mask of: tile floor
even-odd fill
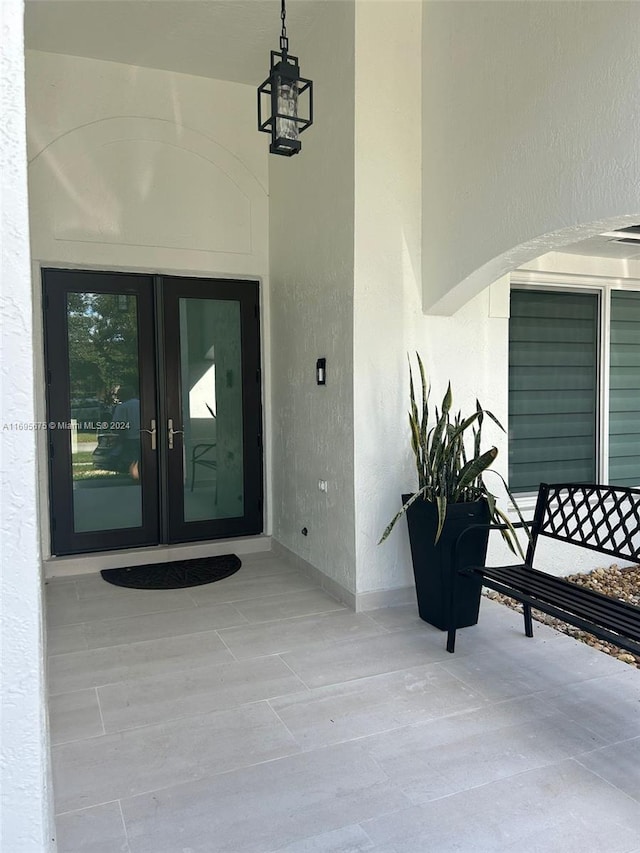
[[[97,574],[52,581],[47,584],[50,706],[59,853],[457,853],[525,850],[529,853],[640,853],[640,672],[540,625],[532,641],[522,635],[521,617],[499,604],[484,599],[479,626],[458,632],[456,655],[446,654],[444,634],[420,621],[412,605],[356,615],[327,596],[303,575],[270,554],[245,556],[241,572],[216,584],[187,590],[148,592],[109,587]]]

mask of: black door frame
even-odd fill
[[[164,429],[159,440],[167,442],[167,422],[170,417],[179,430],[183,429],[180,373],[179,300],[189,298],[236,301],[240,306],[242,374],[243,448],[243,481],[244,513],[243,517],[188,522],[184,522],[184,490],[177,487],[163,497],[166,502],[167,536],[172,543],[261,533],[263,528],[262,423],[258,283],[254,281],[185,278],[165,275],[160,277],[159,288],[163,306],[163,343],[165,368],[162,421]],[[188,461],[181,458],[183,434],[175,437],[175,451],[168,453],[166,483],[180,484],[183,474],[182,462],[188,466]],[[208,288],[203,289],[202,282],[207,281]]]
[[[52,553],[59,556],[257,534],[263,531],[263,463],[259,299],[259,285],[257,281],[55,268],[43,268],[45,352],[47,383],[47,422],[56,424],[68,421],[71,405],[69,390],[68,329],[65,294],[69,292],[130,293],[138,298],[138,353],[140,373],[141,428],[152,418],[156,419],[158,451],[153,451],[144,432],[141,443],[142,527],[78,533],[74,529],[69,430],[48,430],[49,484]],[[182,483],[182,469],[177,454],[167,454],[167,418],[173,416],[175,424],[181,424],[179,327],[177,323],[179,297],[204,298],[238,300],[241,312],[243,412],[244,494],[245,516],[237,518],[181,523],[183,508],[183,490],[168,483]],[[160,459],[166,459],[166,467],[161,472]],[[51,369],[54,353],[57,367]],[[170,362],[173,370],[165,369]]]
[[[142,526],[133,528],[80,532],[74,531],[73,483],[69,475],[71,469],[71,444],[68,424],[71,410],[69,381],[68,325],[65,294],[72,292],[127,293],[137,298],[138,349],[141,425],[155,416],[157,394],[154,363],[155,335],[152,306],[153,292],[153,276],[121,273],[115,278],[113,273],[54,269],[43,269],[45,325],[45,350],[47,385],[47,421],[50,426],[48,430],[49,485],[52,552],[56,554],[84,553],[157,544],[160,534],[160,519],[155,498],[158,493],[158,467],[149,441],[141,440],[141,466]]]

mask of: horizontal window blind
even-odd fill
[[[598,357],[598,295],[514,289],[511,293],[511,316],[509,326],[509,484],[514,491],[536,491],[541,482],[596,482],[597,373]]]
[[[611,294],[609,421],[609,482],[616,485],[635,486],[640,485],[640,293],[615,290]]]

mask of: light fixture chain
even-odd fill
[[[288,51],[288,40],[286,26],[286,11],[285,0],[281,0],[281,13],[282,27],[280,41],[280,48],[284,51]]]

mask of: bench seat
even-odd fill
[[[626,650],[640,654],[640,607],[612,598],[559,577],[553,576],[523,564],[501,567],[468,567],[462,574],[473,574],[480,577],[484,586],[528,604],[539,610],[576,626],[602,639],[613,643]]]
[[[640,490],[628,487],[570,483],[552,484],[540,483],[533,520],[530,524],[523,522],[508,527],[529,527],[529,542],[524,564],[495,567],[460,566],[458,557],[460,541],[471,526],[461,533],[454,547],[452,558],[453,571],[478,578],[484,586],[522,602],[526,636],[533,637],[532,607],[630,652],[640,656],[640,607],[608,596],[558,576],[533,568],[536,544],[543,537],[581,547],[611,557],[640,564]],[[455,649],[456,625],[456,585],[452,583],[447,650],[452,653]],[[505,525],[489,524],[488,529],[506,530]]]

